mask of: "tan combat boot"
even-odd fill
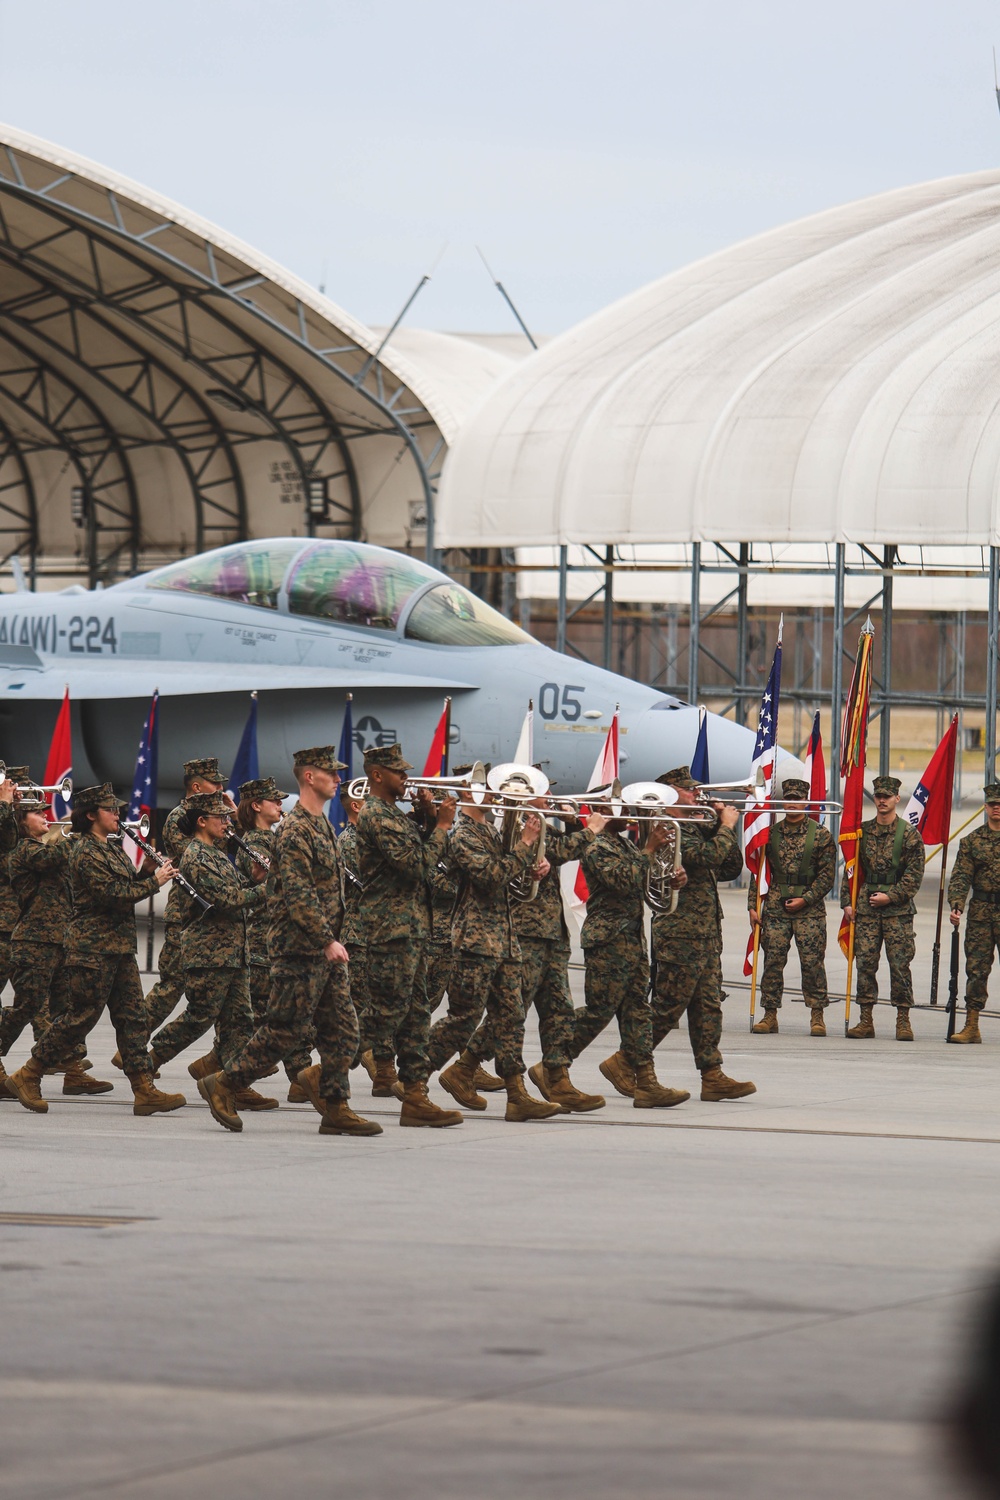
[[[403,1099],[403,1086],[399,1081],[395,1066],[391,1059],[376,1060],[371,1092],[373,1097],[381,1098],[392,1097],[399,1099]]]
[[[7,1088],[8,1076],[1,1063],[0,1065],[0,1101],[14,1101],[17,1097],[16,1093]]]
[[[617,1092],[625,1097],[633,1098],[635,1089],[635,1070],[625,1059],[620,1049],[599,1064],[599,1071],[610,1082]]]
[[[502,1091],[505,1087],[504,1080],[497,1075],[487,1070],[480,1064],[476,1069],[474,1084],[477,1090],[488,1093]]]
[[[779,1028],[777,1011],[776,1007],[765,1007],[762,1019],[752,1027],[752,1033],[757,1034],[778,1034]]]
[[[224,1073],[220,1072],[199,1080],[197,1085],[199,1092],[208,1105],[214,1118],[226,1129],[236,1132],[242,1131],[243,1123],[238,1113],[234,1093],[227,1084]]]
[[[876,1036],[873,1020],[874,1003],[863,1002],[860,1006],[861,1015],[858,1023],[847,1031],[846,1037],[856,1039],[870,1039]]]
[[[290,1082],[287,1097],[287,1102],[291,1104],[305,1104],[309,1103],[309,1099],[304,1089],[296,1082]]]
[[[41,1095],[40,1082],[44,1072],[43,1065],[30,1057],[21,1069],[6,1078],[6,1086],[24,1107],[35,1112],[47,1112],[48,1104]]]
[[[353,1111],[346,1100],[327,1102],[327,1108],[322,1118],[319,1128],[320,1135],[374,1136],[383,1133],[381,1125],[376,1122],[360,1116]]]
[[[124,1071],[124,1066],[120,1051],[116,1051],[111,1060],[111,1065],[120,1071]]]
[[[982,1040],[979,1027],[979,1009],[966,1008],[966,1022],[962,1030],[955,1032],[948,1040],[953,1043],[968,1044],[981,1044]]]
[[[673,1089],[660,1084],[656,1077],[654,1064],[652,1062],[637,1066],[635,1074],[636,1080],[633,1108],[667,1108],[683,1103],[691,1097],[689,1091]]]
[[[810,1012],[810,1036],[827,1036],[825,1020],[825,1007],[821,1006],[812,1006]]]
[[[403,1084],[403,1101],[399,1121],[400,1126],[442,1128],[464,1123],[464,1118],[459,1110],[443,1110],[430,1099],[426,1083]]]
[[[751,1081],[741,1082],[731,1079],[723,1073],[721,1066],[703,1070],[702,1077],[701,1100],[707,1102],[720,1102],[739,1099],[756,1093],[756,1087]]]
[[[193,1061],[188,1066],[189,1075],[196,1081],[220,1070],[223,1065],[214,1047],[209,1053]]]
[[[471,1110],[480,1111],[487,1109],[487,1101],[476,1092],[475,1084],[476,1062],[467,1052],[463,1052],[457,1060],[439,1074],[439,1085],[447,1092],[463,1107]]]
[[[376,1076],[376,1065],[373,1053],[371,1049],[367,1049],[360,1054],[359,1061],[360,1066],[365,1070],[371,1080],[374,1084]]]
[[[237,1108],[254,1112],[268,1111],[279,1108],[279,1101],[271,1096],[264,1096],[251,1087],[236,1092],[235,1096]]]
[[[528,1076],[546,1100],[559,1106],[563,1113],[588,1112],[605,1107],[606,1101],[603,1096],[586,1094],[576,1088],[571,1081],[568,1068],[563,1065],[549,1067],[541,1062],[528,1069]]]
[[[184,1106],[187,1101],[183,1094],[170,1094],[162,1092],[156,1088],[149,1073],[128,1075],[134,1096],[133,1114],[137,1116],[148,1116],[160,1112],[169,1112]]]
[[[908,1006],[896,1006],[896,1017],[895,1040],[900,1041],[911,1041],[915,1039],[910,1022]]]
[[[73,1063],[65,1069],[62,1091],[64,1095],[72,1096],[104,1094],[113,1090],[114,1086],[112,1082],[91,1078],[87,1073],[83,1071],[79,1063]]]
[[[505,1080],[507,1095],[507,1103],[505,1111],[505,1120],[509,1122],[526,1122],[547,1119],[562,1113],[560,1105],[534,1099],[528,1094],[521,1074],[515,1073]]]

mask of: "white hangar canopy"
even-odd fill
[[[1000,172],[992,171],[904,188],[823,213],[751,240],[657,281],[558,337],[504,379],[465,426],[448,457],[438,501],[438,546],[736,542],[988,545],[1000,543]]]
[[[401,336],[380,351],[381,338],[291,273],[192,213],[103,167],[7,126],[0,126],[0,563],[17,553],[39,582],[81,573],[106,580],[222,543],[275,534],[347,536],[400,547],[419,537],[445,449],[463,416],[508,361],[439,334],[426,360],[403,353]]]

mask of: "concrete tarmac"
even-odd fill
[[[47,1079],[48,1116],[1,1104],[0,1279],[4,1357],[0,1377],[0,1495],[25,1500],[179,1500],[199,1491],[220,1500],[270,1500],[294,1492],[377,1500],[402,1493],[410,1500],[653,1500],[952,1497],[962,1492],[943,1464],[938,1422],[948,1400],[964,1323],[999,1253],[1000,1021],[986,1023],[983,1047],[944,1047],[944,1015],[920,1012],[913,1045],[892,1041],[892,1011],[879,1008],[875,1042],[846,1042],[838,1007],[826,1039],[810,1039],[802,1005],[785,1005],[778,1037],[750,1037],[746,992],[730,990],[724,1040],[727,1072],[756,1080],[759,1093],[737,1104],[701,1104],[686,1037],[673,1035],[657,1054],[659,1076],[695,1095],[676,1110],[647,1113],[611,1092],[605,1111],[533,1125],[506,1125],[497,1094],[486,1112],[449,1131],[399,1130],[394,1102],[374,1100],[358,1074],[354,1104],[386,1127],[373,1141],[321,1137],[308,1105],[248,1116],[238,1137],[216,1126],[185,1071],[193,1051],[166,1068],[162,1086],[186,1092],[189,1107],[168,1116],[134,1119],[128,1089],[106,1064],[115,1045],[106,1019],[90,1039],[96,1075],[117,1079],[113,1095],[63,1100],[58,1079]],[[727,974],[739,975],[746,893],[727,892]],[[605,1091],[596,1064],[617,1044],[614,1026],[573,1069],[580,1087]],[[924,980],[927,912],[922,911],[918,984]],[[283,1079],[260,1085],[284,1099]]]

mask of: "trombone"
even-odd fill
[[[412,777],[407,779],[401,801],[411,801],[410,792],[422,788],[452,791],[467,788],[471,791],[473,800],[477,805],[483,803],[488,787],[484,762],[476,761],[467,773],[452,777]],[[358,777],[348,783],[347,794],[350,799],[360,801],[370,794],[368,777]]]
[[[843,810],[843,804],[829,799],[788,799],[766,795],[763,783],[749,776],[745,781],[713,784],[705,783],[697,788],[697,803],[710,805],[718,803],[743,809],[748,802],[762,804],[767,810],[780,813],[800,810],[807,814],[840,814]]]

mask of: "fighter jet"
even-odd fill
[[[669,695],[548,649],[443,573],[408,555],[361,543],[288,537],[228,545],[93,592],[77,586],[55,593],[12,592],[0,596],[0,757],[43,767],[59,700],[68,684],[74,709],[74,778],[79,785],[108,780],[127,789],[149,696],[160,689],[160,800],[179,794],[182,762],[195,755],[217,754],[224,763],[234,754],[252,690],[259,692],[258,742],[261,770],[285,778],[294,749],[337,740],[347,692],[352,693],[356,751],[400,741],[408,758],[421,768],[445,697],[451,697],[451,763],[511,760],[529,700],[535,708],[534,755],[552,782],[566,792],[584,790],[617,704],[623,781],[648,780],[691,757],[698,728],[698,710]],[[748,775],[753,743],[751,731],[711,714],[708,745],[713,781],[734,780]]]

